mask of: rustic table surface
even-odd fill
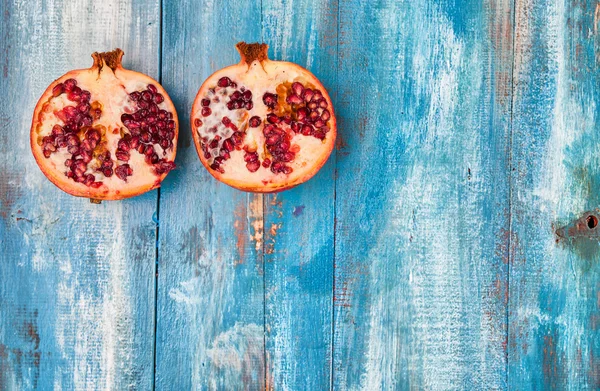
[[[600,389],[600,247],[593,218],[576,222],[600,206],[600,4],[593,0],[268,0],[256,1],[86,0],[2,1],[0,12],[0,390],[189,390],[380,390],[479,390]],[[29,148],[29,128],[34,105],[47,85],[68,70],[91,66],[90,52],[123,48],[125,66],[158,78],[175,101],[182,122],[176,168],[159,189],[134,199],[98,204],[60,192],[38,170]],[[189,129],[189,110],[200,84],[214,70],[239,61],[234,45],[239,40],[268,42],[270,58],[296,62],[315,72],[332,95],[339,124],[338,146],[325,167],[309,183],[277,195],[244,194],[215,181],[199,163]]]

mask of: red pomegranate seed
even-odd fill
[[[325,124],[323,120],[319,119],[313,123],[316,128],[320,128],[324,126]]]
[[[314,92],[310,89],[306,88],[303,94],[303,98],[306,103],[310,102],[314,95]]]
[[[304,91],[304,87],[301,83],[297,82],[293,82],[291,87],[294,94],[300,97],[303,93]]]
[[[321,114],[321,119],[326,122],[330,117],[330,115],[329,111],[325,109]]]
[[[320,90],[316,90],[315,88],[314,93],[313,101],[320,101],[323,97],[323,96]]]
[[[244,161],[247,162],[253,162],[258,160],[258,155],[255,153],[246,153],[244,156]]]
[[[205,117],[209,116],[212,112],[212,110],[208,107],[203,107],[201,111],[201,115]]]
[[[231,124],[231,120],[226,116],[222,118],[222,121],[223,125],[227,126]]]
[[[217,85],[220,87],[227,87],[231,84],[231,80],[227,77],[223,77],[219,79]]]
[[[124,181],[127,181],[127,176],[130,176],[132,171],[130,166],[128,164],[124,164],[119,166],[115,169],[115,175],[116,173],[117,177]]]
[[[79,147],[75,145],[71,146],[68,146],[67,149],[68,153],[74,155],[78,154],[79,150]]]
[[[137,91],[133,92],[129,95],[132,101],[137,101],[141,99],[141,93]]]
[[[296,95],[289,95],[286,99],[287,103],[292,104],[298,104],[303,103],[303,99]]]
[[[64,128],[57,124],[53,126],[52,131],[52,135],[56,136],[63,135],[64,133]]]
[[[130,157],[129,153],[121,150],[117,150],[115,153],[117,160],[122,161],[127,161],[131,158]]]
[[[147,88],[151,93],[156,94],[158,91],[156,87],[152,84],[149,84],[147,87]]]
[[[262,161],[262,166],[266,168],[268,168],[271,164],[271,160],[269,158],[265,158],[263,162]]]
[[[319,103],[319,107],[324,108],[326,108],[328,105],[326,100],[324,99],[322,99]]]
[[[254,162],[248,162],[246,165],[247,169],[251,172],[256,172],[260,167],[260,162],[256,161],[252,161]]]
[[[258,116],[254,116],[250,118],[249,122],[249,126],[252,127],[256,128],[256,127],[260,126],[261,122],[261,120]]]
[[[249,90],[247,90],[243,93],[242,97],[244,101],[249,102],[252,98],[252,92]]]
[[[253,103],[251,102],[246,102],[244,106],[245,109],[249,111],[252,110],[253,106]]]
[[[153,96],[151,92],[147,91],[143,91],[145,92],[142,92],[141,96],[143,100],[144,101],[149,102],[151,101]]]
[[[299,132],[301,128],[301,124],[300,124],[297,122],[294,121],[290,124],[292,131],[297,132]]]
[[[201,105],[204,107],[208,107],[210,104],[210,100],[208,99],[202,99],[201,101]]]
[[[284,153],[281,160],[285,162],[290,162],[295,159],[295,154],[292,152],[288,152]]]
[[[58,83],[52,90],[52,94],[55,98],[56,97],[60,95],[63,94],[65,89],[63,84],[62,83]]]
[[[277,124],[280,122],[280,118],[275,114],[271,113],[267,115],[267,121],[272,124]]]
[[[298,109],[296,113],[297,119],[298,121],[302,121],[307,117],[309,112],[305,107],[302,107]]]
[[[285,175],[289,174],[294,170],[291,167],[287,166],[283,166],[282,170]]]
[[[163,102],[164,100],[164,99],[163,95],[159,94],[155,94],[157,95],[154,95],[153,100],[155,104],[159,104]]]
[[[84,181],[84,185],[89,186],[93,183],[95,182],[95,178],[93,174],[88,174],[85,179]]]
[[[229,101],[226,105],[229,110],[234,110],[236,107],[235,102],[233,101]]]
[[[236,132],[231,136],[231,139],[234,143],[236,145],[241,145],[243,141],[244,137],[244,134],[240,132]]]
[[[283,166],[283,163],[279,162],[274,162],[271,166],[271,171],[274,173],[279,173]]]
[[[80,103],[77,107],[78,111],[85,113],[89,111],[90,107],[90,105],[86,103]]]
[[[301,132],[303,135],[307,136],[312,134],[313,130],[312,126],[308,125],[303,125]]]
[[[286,151],[290,148],[290,144],[287,140],[283,140],[279,145],[279,149],[282,151]]]
[[[265,93],[263,96],[263,103],[268,107],[272,109],[276,106],[278,98],[276,94],[269,93]]]
[[[316,109],[318,107],[318,103],[313,99],[313,101],[311,101],[311,102],[307,104],[307,107],[312,110]]]
[[[138,136],[135,136],[131,138],[130,143],[131,149],[137,149],[140,144],[139,145],[140,140]]]
[[[70,91],[77,85],[77,81],[74,79],[68,79],[63,83],[66,91]]]
[[[266,139],[266,144],[269,145],[274,145],[278,143],[280,139],[280,137],[278,134],[274,134]]]
[[[315,132],[314,130],[313,136],[318,139],[322,139],[321,140],[325,139],[325,133],[324,133],[320,130],[316,130]]]
[[[230,152],[234,150],[235,148],[233,141],[230,139],[226,139],[223,143],[223,148]]]
[[[236,90],[231,95],[231,100],[236,100],[236,101],[241,99],[242,97],[242,96],[241,92]]]
[[[113,174],[113,169],[111,168],[104,168],[102,171],[103,175],[106,177],[111,177]]]
[[[161,139],[159,144],[163,150],[165,150],[169,148],[171,144],[171,141],[167,139],[163,138],[164,139]]]
[[[315,110],[314,110],[310,112],[309,117],[310,120],[313,121],[317,120],[317,118],[321,118],[320,117],[319,113]]]

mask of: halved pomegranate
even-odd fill
[[[135,196],[158,187],[169,171],[173,169],[178,135],[178,121],[175,109],[167,94],[157,81],[144,74],[124,69],[121,64],[123,50],[117,49],[111,52],[91,54],[94,60],[92,68],[71,71],[53,82],[46,90],[38,102],[34,112],[31,130],[31,148],[37,163],[45,175],[58,187],[69,194],[99,200],[113,200]]]
[[[330,97],[318,79],[307,70],[293,63],[269,60],[267,56],[268,46],[264,44],[248,44],[241,42],[236,46],[241,56],[241,63],[218,70],[204,82],[197,95],[191,111],[192,132],[198,154],[203,164],[216,179],[241,190],[256,192],[276,192],[291,188],[308,180],[324,165],[334,146],[336,135],[336,122]]]

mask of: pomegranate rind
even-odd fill
[[[243,62],[220,69],[207,78],[198,91],[191,111],[192,133],[194,142],[199,159],[208,172],[217,180],[239,190],[258,193],[271,193],[284,191],[306,182],[315,175],[326,163],[334,147],[337,134],[337,123],[331,98],[322,84],[311,72],[297,64],[283,61],[265,60],[261,62],[255,61],[251,64]],[[322,146],[316,159],[310,162],[310,166],[298,172],[291,173],[288,177],[293,179],[274,182],[267,182],[253,183],[243,180],[237,180],[229,176],[226,169],[224,173],[211,169],[208,161],[204,156],[201,146],[202,140],[193,123],[202,107],[201,101],[206,95],[209,89],[214,87],[221,77],[235,75],[248,71],[253,66],[260,66],[264,69],[272,67],[290,69],[303,76],[303,79],[307,80],[317,89],[321,91],[328,104],[327,110],[332,114],[328,122],[330,130],[327,134]],[[255,99],[261,100],[260,96],[255,95]],[[274,91],[276,85],[272,85]]]
[[[66,176],[62,167],[53,167],[48,159],[44,157],[42,147],[36,142],[39,136],[35,129],[41,121],[39,119],[45,104],[53,97],[52,91],[55,86],[70,78],[78,80],[82,78],[88,79],[97,78],[98,68],[94,66],[87,69],[72,70],[54,81],[46,89],[38,101],[33,114],[30,136],[30,146],[36,162],[43,173],[54,185],[70,195],[98,200],[118,200],[133,197],[157,188],[169,173],[146,175],[142,178],[133,176],[128,177],[128,181],[109,187],[104,185],[96,189],[74,181]],[[179,131],[179,122],[176,110],[169,96],[162,86],[156,80],[145,74],[125,69],[120,64],[111,70],[107,66],[102,72],[113,72],[117,79],[134,80],[145,85],[153,84],[164,97],[163,107],[173,115],[172,119],[175,123],[175,134],[173,138],[173,145],[164,157],[169,161],[175,161]]]

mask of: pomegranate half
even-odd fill
[[[275,192],[285,190],[302,183],[314,176],[327,160],[334,146],[336,135],[336,122],[330,97],[318,79],[307,70],[293,63],[269,60],[267,56],[268,46],[264,44],[248,44],[241,42],[236,46],[241,56],[241,63],[218,70],[204,82],[197,95],[192,108],[191,117],[193,138],[201,162],[215,178],[237,189],[254,192]]]
[[[173,169],[178,135],[178,121],[175,109],[167,94],[158,82],[146,75],[122,68],[121,61],[124,51],[117,49],[111,52],[91,54],[94,60],[92,68],[71,71],[53,82],[46,90],[38,102],[34,112],[31,130],[31,149],[38,165],[51,182],[67,193],[96,200],[117,200],[138,195],[158,187],[169,171]]]

